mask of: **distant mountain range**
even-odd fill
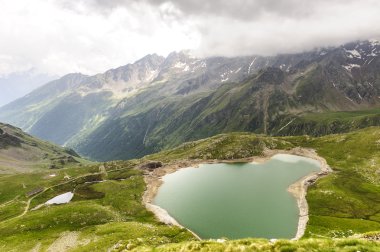
[[[57,76],[51,76],[43,74],[37,74],[33,69],[26,71],[22,72],[18,72],[4,76],[0,76],[0,107],[7,104],[12,101],[23,96],[32,91],[38,87],[48,82],[57,78]]]
[[[380,43],[374,40],[351,43],[335,48],[325,48],[297,54],[287,54],[269,57],[257,56],[228,58],[216,57],[204,59],[193,57],[186,52],[173,52],[166,58],[153,54],[145,57],[133,63],[92,76],[88,76],[77,73],[67,75],[35,90],[26,96],[0,108],[0,121],[13,124],[40,138],[73,148],[82,155],[97,160],[128,159],[138,157],[180,144],[187,141],[208,137],[222,132],[245,131],[275,135],[297,135],[301,134],[320,135],[341,132],[373,125],[380,125]]]

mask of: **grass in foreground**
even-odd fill
[[[26,251],[37,248],[44,252],[49,248],[54,250],[65,243],[71,244],[73,248],[77,247],[81,250],[91,251],[109,248],[115,245],[121,239],[135,239],[145,237],[152,240],[147,244],[156,245],[195,239],[190,232],[176,227],[171,227],[158,223],[151,212],[147,211],[142,203],[142,196],[145,189],[145,185],[141,170],[133,169],[136,163],[130,162],[112,162],[104,164],[101,170],[101,164],[80,170],[66,169],[57,171],[62,175],[49,177],[50,172],[34,174],[31,178],[23,175],[16,175],[0,178],[4,180],[1,191],[7,192],[5,182],[12,178],[14,191],[9,188],[11,197],[16,196],[14,202],[4,202],[7,198],[2,199],[5,205],[0,207],[0,217],[4,221],[0,221],[0,251]],[[45,202],[52,197],[68,191],[75,191],[75,196],[69,204],[54,206],[43,206],[36,210],[30,209]],[[22,184],[29,188],[42,187],[47,190],[30,197],[25,195],[26,190]],[[22,215],[26,206],[25,201],[33,198],[26,214]],[[18,207],[14,214],[10,215],[11,209]],[[64,178],[67,174],[71,174],[70,179]],[[25,202],[19,206],[20,202]]]
[[[181,145],[177,148],[148,156],[140,160],[112,162],[85,167],[53,170],[25,175],[0,176],[0,251],[26,251],[34,248],[56,250],[66,242],[71,251],[121,251],[125,250],[144,251],[380,251],[379,243],[356,238],[336,239],[354,236],[361,233],[380,230],[380,174],[378,169],[380,162],[380,128],[374,127],[350,133],[314,138],[305,136],[293,137],[269,137],[245,133],[222,134],[211,138]],[[315,148],[335,171],[310,187],[307,198],[310,206],[310,218],[304,239],[297,241],[280,241],[273,243],[266,240],[252,239],[228,241],[221,243],[214,241],[195,241],[191,234],[185,230],[160,224],[154,218],[153,214],[147,211],[140,201],[145,188],[142,169],[134,169],[147,160],[156,160],[168,163],[197,159],[239,159],[261,154],[265,148],[276,149],[290,149],[297,146]],[[36,206],[61,193],[76,190],[73,201],[65,205],[44,207],[31,212],[31,208]],[[28,197],[27,192],[40,187],[46,190]],[[34,197],[25,215],[21,215],[31,197]]]
[[[359,251],[376,252],[380,250],[380,244],[376,242],[358,239],[307,239],[298,241],[280,240],[271,242],[263,239],[245,239],[243,240],[221,241],[203,241],[185,242],[174,244],[170,244],[159,246],[153,249],[153,248],[145,245],[141,245],[131,251],[140,252],[174,252],[178,251],[189,252],[197,251],[206,252],[241,252],[245,251],[254,252],[275,252],[279,251],[284,252],[291,252],[295,251],[304,252],[330,252],[334,251],[353,252]],[[119,251],[122,251],[127,247],[123,246]]]

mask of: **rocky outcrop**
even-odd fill
[[[144,164],[140,166],[141,169],[145,169],[152,170],[159,168],[163,166],[162,162],[158,161],[151,161],[149,162]]]
[[[258,82],[263,83],[273,84],[278,85],[283,83],[285,79],[285,75],[283,71],[281,69],[273,67],[269,67],[261,72],[258,77]]]
[[[3,131],[0,135],[0,149],[2,149],[10,147],[21,147],[22,140],[19,139],[19,138],[4,132]]]

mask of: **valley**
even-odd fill
[[[366,127],[379,125],[380,87],[379,75],[380,67],[380,43],[374,40],[349,43],[338,47],[322,48],[302,53],[271,56],[248,56],[231,58],[223,57],[198,58],[185,51],[171,53],[166,58],[155,54],[151,54],[133,63],[92,76],[77,73],[67,75],[46,85],[11,103],[0,108],[0,120],[17,126],[37,137],[75,149],[82,156],[92,160],[103,161],[137,158],[163,150],[175,147],[182,143],[209,137],[222,133],[241,131],[278,136],[306,134],[316,136],[346,132]]]

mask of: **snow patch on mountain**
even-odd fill
[[[185,63],[183,62],[178,62],[172,67],[174,68],[178,68],[183,69],[187,67],[185,66],[189,66]]]
[[[349,64],[347,65],[343,65],[342,67],[346,69],[346,70],[352,72],[350,71],[354,68],[360,68],[361,66],[357,64]]]
[[[251,69],[257,58],[255,57],[251,63],[250,64],[248,70],[248,74],[252,73],[251,72]]]
[[[362,57],[360,53],[355,49],[354,50],[350,50],[344,49],[346,53],[349,53],[345,55],[347,55],[347,57],[352,58],[360,58]]]
[[[187,64],[183,70],[183,72],[188,72],[190,68]]]
[[[358,95],[361,100],[363,100],[363,98],[360,94],[359,92]]]
[[[370,39],[369,42],[372,46],[379,46],[380,45],[380,41],[374,39]]]

